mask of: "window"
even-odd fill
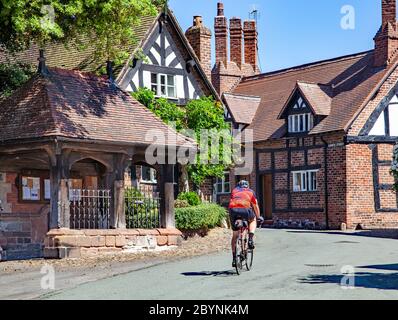
[[[293,172],[293,191],[296,192],[310,192],[317,191],[317,171],[319,170],[310,170],[308,171],[299,171]]]
[[[288,120],[288,132],[291,133],[299,133],[306,132],[310,131],[313,127],[313,116],[310,112],[305,114],[301,114],[289,115]]]
[[[217,194],[229,193],[231,192],[230,175],[229,173],[225,173],[223,177],[221,178],[217,178],[216,182],[215,187]]]
[[[156,170],[152,168],[144,166],[142,166],[141,169],[141,180],[142,182],[153,183],[157,183],[156,174]]]
[[[154,92],[156,96],[160,97],[175,98],[177,97],[176,92],[175,76],[169,75],[152,73],[151,76],[151,90]]]
[[[19,196],[20,201],[25,201],[42,202],[49,201],[51,198],[50,179],[48,179],[48,175],[43,175],[39,174],[37,175],[23,174],[20,178],[20,198]]]

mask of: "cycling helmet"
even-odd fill
[[[243,188],[249,188],[249,182],[245,180],[242,180],[238,183],[238,187]]]

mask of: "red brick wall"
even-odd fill
[[[375,203],[375,195],[373,179],[372,152],[370,146],[359,144],[351,144],[347,146],[347,224],[349,228],[356,228],[359,224],[366,228],[398,228],[398,211],[385,213],[381,212],[376,212]],[[380,203],[382,208],[396,208],[396,195],[391,191],[380,191]],[[378,144],[378,157],[380,161],[391,160],[393,145]],[[378,166],[380,184],[389,184],[393,182],[392,177],[386,172],[388,167],[384,167]]]
[[[289,191],[291,200],[291,212],[274,212],[274,222],[278,225],[285,226],[308,227],[308,226],[322,228],[326,227],[325,198],[325,145],[321,138],[306,137],[297,139],[295,138],[289,139],[289,148],[300,147],[310,147],[306,152],[302,150],[291,150],[290,173],[288,169],[288,148],[286,148],[286,139],[282,139],[260,143],[255,146],[258,151],[259,169],[265,173],[272,168],[271,154],[273,154],[276,170],[284,170],[284,172],[274,172],[275,188],[275,210],[288,210]],[[327,153],[328,169],[328,212],[330,228],[337,229],[346,221],[346,201],[345,192],[346,188],[345,181],[346,170],[345,159],[345,148],[342,133],[324,135],[323,139],[328,143]],[[293,192],[293,176],[291,172],[306,167],[312,169],[319,166],[317,177],[317,192]],[[261,190],[257,184],[257,175],[253,173],[250,180],[253,187],[258,194]],[[300,212],[300,209],[309,209],[313,210],[320,209],[319,212]],[[290,190],[288,190],[288,181],[290,181]],[[307,164],[305,155],[307,151]]]
[[[9,187],[10,192],[6,193],[6,202],[3,206],[6,210],[0,214],[0,246],[4,249],[9,252],[12,250],[24,250],[28,253],[34,251],[33,248],[40,248],[41,244],[43,244],[45,236],[48,231],[49,208],[49,204],[38,204],[22,203],[19,201],[17,184],[17,173],[8,172],[6,175],[6,183]]]

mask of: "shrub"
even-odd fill
[[[177,228],[183,231],[187,231],[206,230],[214,228],[221,225],[221,224],[227,215],[226,209],[216,204],[202,204],[198,206],[194,206],[186,208],[180,208],[176,209],[176,224]]]
[[[184,200],[176,200],[175,203],[174,207],[177,208],[186,208],[191,206],[189,204],[188,201]]]
[[[197,206],[201,204],[201,200],[198,194],[194,192],[185,192],[187,193],[183,193],[179,194],[178,199],[179,200],[183,200],[187,201],[190,206]]]

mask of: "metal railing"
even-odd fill
[[[158,192],[147,192],[139,190],[135,188],[127,188],[125,191],[125,200],[126,220],[126,224],[127,228],[131,229],[135,228],[146,229],[160,228],[161,224],[160,205],[160,197]]]
[[[111,190],[96,190],[74,189],[70,189],[69,193],[70,209],[70,223],[71,229],[108,229],[110,226],[110,214]]]

